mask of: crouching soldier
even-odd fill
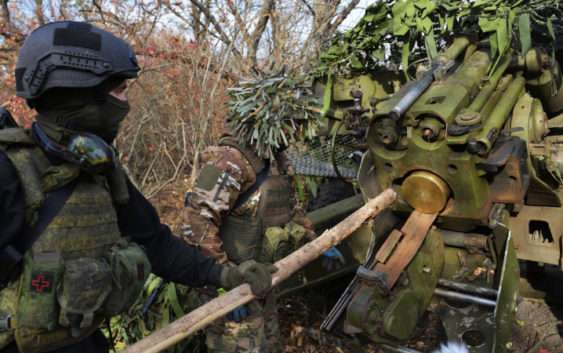
[[[271,146],[272,153],[261,155],[251,141],[246,141],[225,135],[218,144],[204,151],[201,156],[201,169],[193,189],[186,198],[184,237],[188,243],[200,247],[204,253],[229,266],[236,266],[251,260],[261,263],[273,263],[313,238],[312,226],[295,201],[295,184],[290,172],[291,168],[283,150],[289,146]],[[235,310],[223,320],[217,322],[206,331],[206,343],[208,351],[218,353],[252,352],[261,353],[274,353],[283,351],[280,339],[275,293],[271,291],[267,296]],[[205,301],[216,295],[211,287],[200,291]],[[324,257],[329,257],[331,253],[327,252]]]
[[[153,207],[131,183],[121,167],[111,144],[129,110],[126,92],[127,80],[138,76],[139,68],[134,53],[128,44],[110,33],[86,23],[68,22],[49,23],[31,32],[20,51],[15,74],[18,95],[39,113],[31,129],[9,128],[0,131],[0,352],[40,353],[45,352],[108,352],[108,344],[98,328],[103,319],[126,311],[141,292],[146,278],[151,271],[165,279],[196,287],[208,284],[228,288],[247,282],[258,296],[270,289],[272,267],[246,261],[235,267],[224,266],[171,234],[169,228],[161,223]]]

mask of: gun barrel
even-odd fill
[[[407,88],[401,98],[397,103],[391,110],[390,115],[393,120],[399,120],[426,90],[430,86],[434,80],[434,73],[437,68],[435,68],[428,71],[422,76],[422,78],[415,82]]]
[[[421,78],[410,85],[405,89],[400,99],[390,111],[390,117],[396,121],[400,119],[433,82],[436,73],[447,70],[455,59],[465,50],[470,43],[466,37],[457,37],[450,47],[432,63],[432,68],[423,74]]]
[[[329,205],[307,213],[307,218],[312,222],[314,227],[317,228],[329,222],[337,222],[353,212],[364,204],[364,200],[360,194],[347,198]]]

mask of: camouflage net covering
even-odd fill
[[[402,0],[382,0],[375,5],[368,7],[363,18],[353,29],[337,37],[329,48],[321,56],[321,64],[316,71],[320,74],[331,71],[342,74],[348,74],[356,72],[372,72],[382,68],[389,70],[407,70],[410,63],[434,58],[446,46],[453,35],[465,34],[471,38],[487,41],[495,55],[501,57],[510,47],[518,47],[524,53],[530,50],[533,36],[535,44],[540,41],[550,47],[557,39],[556,33],[560,33],[561,25],[560,20],[563,10],[559,0],[539,0],[533,1],[511,0],[420,0],[416,1]]]

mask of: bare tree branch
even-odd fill
[[[249,48],[253,48],[253,40],[250,35],[247,28],[246,24],[240,16],[239,12],[232,1],[226,1],[228,7],[235,20],[235,22],[237,26],[237,28],[241,33],[244,41]]]
[[[10,11],[8,6],[9,0],[2,0],[1,3],[2,12],[1,17],[2,17],[3,25],[5,26],[5,30],[9,30],[9,27],[11,27],[11,18]]]
[[[270,17],[273,11],[275,4],[275,0],[265,0],[261,10],[258,17],[258,22],[252,34],[252,38],[254,45],[253,43],[252,51],[254,55],[254,62],[255,60],[256,52],[257,52],[260,41],[268,23]]]
[[[352,0],[340,13],[336,18],[331,24],[329,30],[329,36],[332,36],[336,30],[342,23],[350,14],[356,7],[359,4],[360,0]]]
[[[43,1],[41,0],[35,0],[35,6],[36,4],[35,10],[35,14],[38,21],[40,25],[44,25],[45,23],[45,18],[43,10]]]
[[[103,23],[106,23],[106,21],[103,10],[102,9],[101,4],[96,0],[92,0],[92,3],[96,9],[97,9],[101,19]]]
[[[196,41],[198,42],[202,39],[201,38],[203,31],[202,29],[203,25],[201,22],[200,17],[201,17],[201,13],[198,9],[194,4],[191,4],[191,15],[192,19],[191,23],[192,29],[194,32],[194,36]]]
[[[317,16],[315,11],[311,5],[309,4],[307,0],[301,0],[301,1],[307,8],[310,12],[313,17],[315,17]]]
[[[191,3],[196,6],[201,13],[204,14],[213,26],[215,30],[219,35],[220,39],[227,45],[231,45],[232,41],[227,35],[224,31],[221,26],[215,18],[211,13],[210,9],[197,0],[190,0]],[[239,51],[233,48],[237,56],[241,56]],[[166,1],[169,9],[171,9],[170,2]]]

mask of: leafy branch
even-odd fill
[[[303,78],[295,79],[282,75],[269,78],[243,82],[238,87],[230,89],[231,98],[230,105],[229,127],[234,135],[241,140],[253,146],[259,155],[266,158],[273,158],[276,151],[296,141],[315,136],[319,117],[319,103],[313,94],[311,85]]]

